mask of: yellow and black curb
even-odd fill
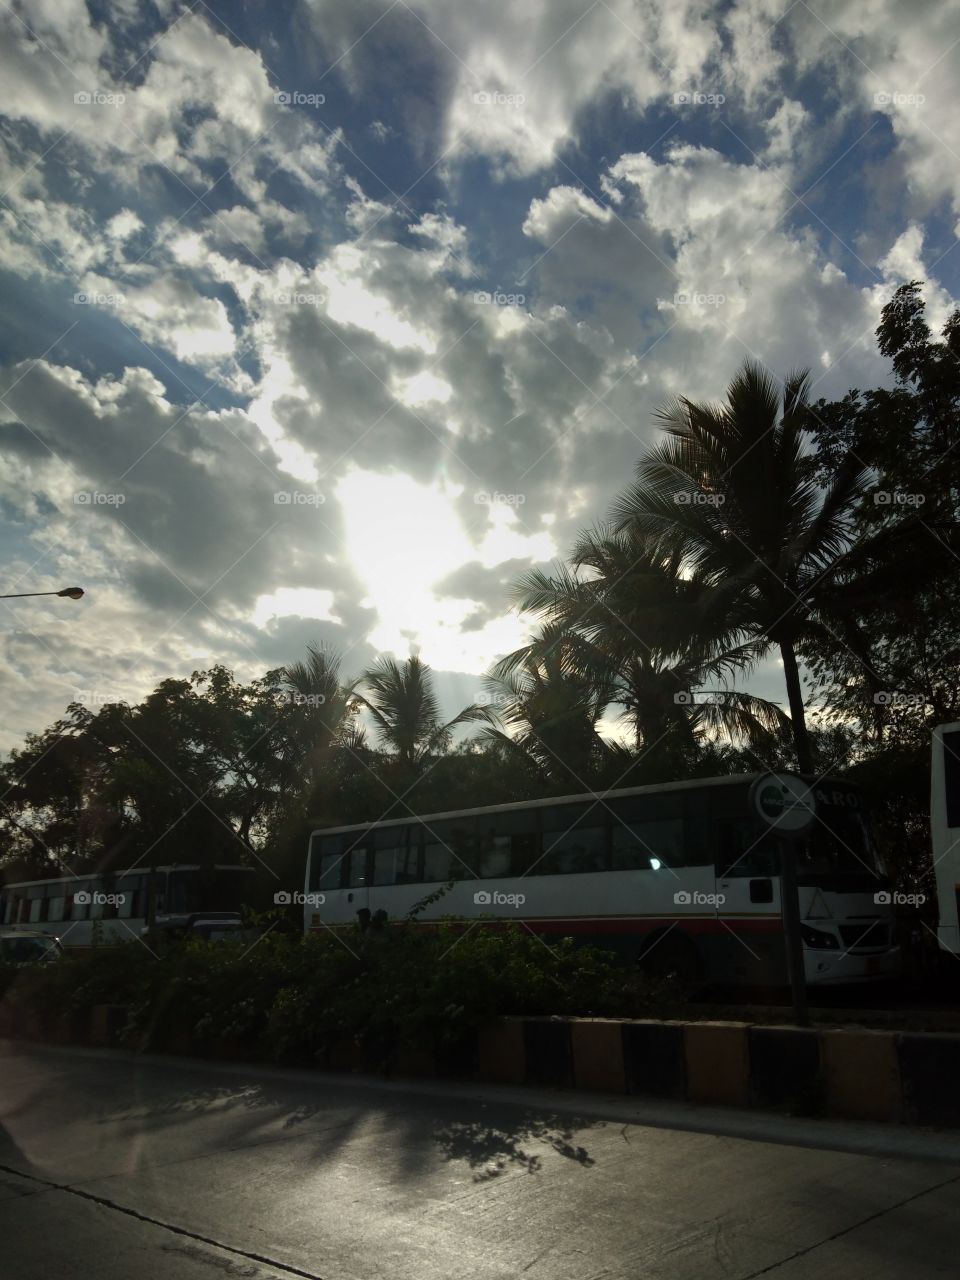
[[[392,1059],[391,1075],[448,1078],[665,1098],[702,1104],[787,1111],[795,1114],[960,1128],[960,1034],[850,1028],[803,1028],[757,1025],[737,1021],[623,1020],[599,1018],[509,1017],[484,1025],[469,1042],[402,1049]],[[0,1036],[65,1044],[119,1045],[127,1020],[126,1008],[105,1005],[56,1021],[0,1006]],[[237,1042],[201,1043],[186,1035],[161,1046],[168,1052],[263,1062],[263,1053]],[[326,1069],[359,1071],[375,1069],[358,1044],[338,1044],[316,1061]]]

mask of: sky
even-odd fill
[[[3,600],[0,615],[0,750],[47,726],[73,702],[138,701],[159,681],[223,662],[244,680],[301,657],[308,642],[332,646],[355,675],[380,655],[419,655],[435,669],[448,715],[477,696],[490,663],[524,641],[529,623],[512,611],[509,590],[520,574],[566,554],[578,530],[601,518],[658,431],[652,414],[672,395],[716,399],[747,356],[779,375],[809,366],[816,398],[890,382],[873,337],[881,308],[901,282],[924,279],[931,323],[941,325],[960,293],[960,112],[960,5],[954,0],[689,3],[685,0],[392,0],[155,3],[16,0],[0,9],[0,529],[4,593],[84,587],[84,600]],[[772,657],[749,682],[752,691],[783,700],[782,675]]]

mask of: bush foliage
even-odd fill
[[[609,954],[565,939],[548,944],[521,927],[465,927],[450,922],[428,927],[410,922],[384,928],[295,937],[269,933],[253,944],[192,941],[151,950],[137,942],[103,944],[59,962],[0,974],[7,1004],[40,1016],[48,1027],[85,1014],[96,1004],[124,1005],[129,1013],[124,1039],[132,1047],[160,1050],[197,1044],[287,1062],[331,1063],[346,1046],[368,1067],[389,1068],[404,1049],[431,1049],[453,1061],[482,1024],[502,1015],[662,1015],[681,995],[672,983],[648,981],[617,965]]]

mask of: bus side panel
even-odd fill
[[[937,888],[939,917],[938,939],[940,948],[960,957],[960,920],[957,915],[960,904],[960,724],[937,726],[933,733],[931,769],[931,841]]]

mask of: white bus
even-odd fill
[[[211,912],[235,914],[243,902],[249,900],[254,868],[237,866],[172,865],[152,868],[138,868],[0,885],[0,924],[27,928],[59,938],[65,949],[88,947],[95,939],[123,941],[138,938],[152,929],[186,928],[198,914],[209,918]]]
[[[380,911],[396,922],[427,896],[444,891],[415,916],[420,922],[442,919],[520,921],[545,938],[570,936],[609,948],[653,971],[718,983],[778,985],[787,980],[780,883],[780,837],[763,824],[748,802],[757,775],[736,775],[579,795],[317,830],[310,837],[304,892],[305,931],[368,924]],[[845,780],[809,780],[816,798],[817,819],[796,853],[806,979],[811,983],[840,983],[894,976],[900,969],[889,883],[879,863],[857,789]]]
[[[960,903],[960,722],[936,727],[933,732],[931,770],[931,840],[939,910],[938,941],[942,950],[960,957],[960,929],[958,925],[958,907]]]

